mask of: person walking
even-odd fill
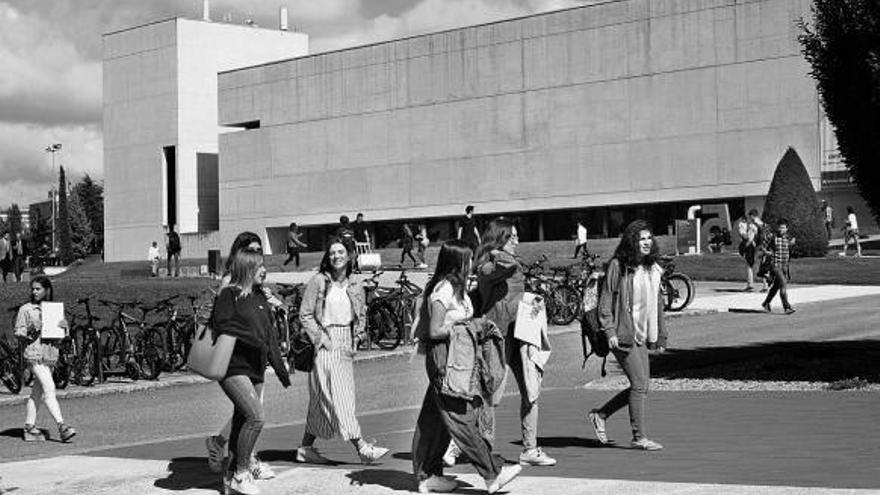
[[[5,284],[7,281],[8,274],[11,270],[11,246],[8,233],[4,233],[0,238],[0,272],[2,272],[2,279]]]
[[[585,257],[589,255],[587,247],[587,228],[583,225],[583,221],[579,219],[577,222],[576,235],[576,247],[574,252],[573,259],[577,259],[580,252],[583,249]]]
[[[156,241],[152,241],[151,245],[148,251],[148,255],[147,259],[150,263],[151,269],[151,277],[158,277],[158,269],[161,255]]]
[[[456,238],[464,242],[476,253],[477,248],[480,244],[481,240],[474,216],[474,205],[468,205],[465,209],[465,216],[460,220]]]
[[[854,244],[856,252],[855,257],[861,257],[862,255],[859,237],[859,227],[858,222],[854,208],[851,206],[847,206],[847,219],[844,228],[844,248],[841,256],[846,256],[850,242]]]
[[[415,237],[417,252],[417,256],[419,260],[418,268],[423,269],[428,267],[426,260],[426,249],[430,243],[426,225],[423,221],[418,224],[418,231]]]
[[[479,313],[494,323],[503,332],[505,343],[505,360],[518,385],[520,396],[520,422],[523,448],[519,456],[519,462],[524,465],[543,466],[552,466],[556,464],[556,460],[543,451],[537,440],[538,416],[538,400],[540,395],[543,372],[531,358],[533,350],[531,345],[518,340],[513,335],[519,303],[523,300],[524,288],[524,276],[522,268],[515,256],[518,243],[518,232],[513,223],[503,216],[490,221],[476,255],[477,288],[482,302]],[[494,439],[494,407],[487,405],[483,416],[484,432],[490,439]],[[453,460],[456,453],[453,446],[446,460]]]
[[[350,277],[353,270],[351,254],[341,239],[333,239],[324,254],[318,272],[307,284],[300,309],[300,321],[315,347],[316,355],[314,366],[309,376],[309,401],[305,431],[301,445],[296,450],[294,459],[298,462],[325,464],[329,462],[314,445],[317,438],[328,439],[339,436],[353,445],[364,465],[376,462],[388,453],[388,449],[365,441],[362,437],[360,426],[355,414],[355,384],[353,362],[357,342],[365,337],[366,313],[365,294],[362,286]]]
[[[747,284],[744,290],[746,292],[750,292],[754,290],[754,268],[760,240],[760,231],[763,225],[756,209],[751,209],[748,214],[739,220],[737,224],[737,231],[740,237],[740,241],[738,249],[740,256],[744,259],[747,270]]]
[[[179,234],[174,229],[174,224],[168,226],[168,231],[166,237],[166,246],[167,258],[166,262],[167,266],[167,276],[172,277],[170,276],[178,277],[179,273],[180,255],[182,251],[182,247]]]
[[[441,393],[443,377],[448,356],[450,332],[453,325],[471,319],[474,313],[472,302],[466,292],[467,277],[471,270],[472,251],[465,242],[454,240],[442,244],[434,274],[425,287],[423,303],[427,309],[421,316],[429,318],[428,329],[425,341],[426,371],[429,381],[412,441],[413,469],[420,493],[438,492],[442,493],[454,491],[459,485],[456,480],[443,476],[443,455],[452,438],[485,481],[489,494],[494,493],[513,479],[522,470],[520,465],[505,466],[500,456],[493,454],[491,444],[481,436],[478,421],[481,399],[468,400]]]
[[[644,220],[636,220],[627,226],[608,266],[599,302],[599,315],[600,327],[606,332],[609,348],[630,382],[630,387],[617,394],[600,408],[591,410],[586,416],[601,444],[613,443],[607,436],[606,419],[628,404],[632,435],[631,448],[650,451],[662,450],[662,445],[648,438],[646,432],[646,405],[650,379],[649,349],[665,352],[667,341],[661,281],[663,270],[657,262],[659,250],[651,229]]]
[[[354,234],[354,240],[358,243],[365,243],[370,246],[371,240],[369,233],[369,227],[365,222],[363,213],[357,213],[355,221],[352,227]]]
[[[795,244],[796,239],[788,236],[788,221],[784,218],[779,220],[776,233],[768,237],[766,248],[771,261],[768,267],[769,275],[771,279],[771,286],[761,307],[767,312],[771,312],[771,303],[778,291],[786,315],[796,312],[790,304],[787,295],[787,284],[790,277],[790,247]]]
[[[290,387],[290,379],[283,362],[275,331],[274,318],[269,302],[262,290],[266,272],[261,251],[245,249],[238,252],[232,259],[229,285],[221,290],[214,305],[212,319],[212,329],[217,334],[234,336],[236,340],[226,375],[219,385],[234,406],[232,425],[229,439],[230,453],[227,463],[228,468],[224,473],[224,486],[238,493],[249,495],[259,494],[261,490],[255,485],[253,458],[254,449],[265,421],[261,397],[264,381],[264,373],[269,362],[275,370],[277,377],[285,388]]]
[[[11,255],[11,269],[17,282],[21,282],[27,255],[25,244],[22,233],[19,233],[14,236],[10,249]]]
[[[402,249],[400,259],[400,265],[403,265],[405,256],[409,256],[413,263],[413,268],[417,267],[419,263],[413,255],[412,251],[414,246],[414,235],[410,226],[409,223],[403,223],[402,230],[401,245]]]
[[[286,266],[290,261],[295,260],[295,267],[299,269],[300,263],[300,250],[308,245],[301,240],[301,234],[299,231],[298,225],[293,221],[289,226],[286,247],[288,255],[287,259],[284,261],[283,266]]]
[[[57,400],[53,375],[53,369],[59,357],[59,340],[42,339],[43,322],[41,302],[53,300],[53,288],[50,279],[42,274],[34,277],[30,284],[30,301],[19,308],[14,327],[14,335],[18,338],[23,349],[23,357],[34,379],[31,394],[26,401],[26,415],[23,433],[23,440],[29,442],[46,440],[46,436],[36,425],[37,415],[40,403],[44,404],[57,425],[60,440],[65,443],[69,443],[77,433],[75,429],[64,422],[60,406]],[[67,322],[63,319],[58,325],[67,330]]]
[[[824,198],[821,202],[821,210],[824,221],[827,238],[829,241],[832,237],[833,219],[833,209]]]

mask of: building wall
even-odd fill
[[[220,124],[260,121],[260,128],[220,136],[221,230],[226,237],[245,229],[263,232],[295,220],[302,225],[332,223],[341,215],[363,210],[369,220],[461,214],[464,204],[475,204],[480,213],[553,209],[765,195],[778,160],[789,146],[796,148],[818,187],[818,98],[798,46],[796,19],[809,15],[809,0],[621,0],[224,72],[219,78]]]
[[[198,154],[214,154],[218,153],[217,94],[217,72],[308,53],[308,38],[305,34],[177,18],[104,35],[104,72],[105,224],[105,260],[143,259],[150,241],[163,239],[163,226],[168,224],[167,177],[162,147],[176,146],[176,202],[177,230],[182,233],[185,250],[198,250],[202,256],[207,246],[219,247],[216,233],[199,232],[199,207]]]

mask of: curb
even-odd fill
[[[175,374],[165,376],[163,380],[102,384],[90,387],[78,387],[57,391],[57,396],[59,400],[117,394],[126,394],[177,386],[195,385],[207,383],[211,381],[196,374]],[[355,356],[354,362],[369,361],[380,361],[409,355],[415,351],[410,347],[401,347],[395,350],[378,352],[371,354],[362,353]],[[712,308],[708,309],[687,310],[674,313],[666,313],[667,317],[677,318],[715,314],[720,310]],[[6,395],[0,396],[0,407],[22,404],[27,401],[28,396],[21,393],[17,395]],[[553,326],[548,332],[550,336],[581,332],[576,322],[566,326]],[[266,373],[275,373],[269,368]]]

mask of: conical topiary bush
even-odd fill
[[[775,230],[778,221],[783,218],[789,220],[789,234],[797,240],[792,249],[792,256],[796,257],[825,256],[827,249],[827,239],[825,235],[823,219],[818,199],[808,174],[800,158],[793,148],[788,149],[777,166],[766,198],[762,217],[769,228]]]

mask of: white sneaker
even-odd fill
[[[462,453],[460,449],[454,441],[450,441],[448,448],[442,459],[445,467],[453,467],[456,465],[457,459]]]
[[[269,464],[256,460],[257,461],[252,463],[249,469],[252,476],[255,480],[267,480],[275,478],[276,476],[275,472]]]
[[[217,473],[221,472],[225,455],[225,448],[226,442],[224,438],[218,435],[207,437],[205,441],[208,454],[208,464],[211,471]]]
[[[295,461],[300,463],[321,464],[329,464],[331,461],[320,454],[318,450],[313,446],[302,446],[296,449]]]
[[[521,465],[542,466],[552,466],[556,465],[557,461],[545,453],[540,447],[537,447],[532,449],[528,449],[522,452],[519,457],[519,461]]]
[[[497,492],[516,477],[522,470],[522,466],[518,464],[514,464],[512,465],[504,465],[499,473],[498,477],[493,480],[486,480],[487,492],[491,495]]]
[[[455,479],[443,476],[432,475],[432,476],[419,482],[418,489],[418,493],[448,493],[456,490],[459,484]]]
[[[366,443],[358,449],[358,455],[362,463],[366,464],[370,464],[374,463],[389,453],[389,449],[382,447],[375,446],[374,444]]]
[[[243,473],[238,473],[233,475],[228,481],[226,487],[234,493],[245,495],[258,495],[261,493],[252,476],[250,471],[246,471]]]

